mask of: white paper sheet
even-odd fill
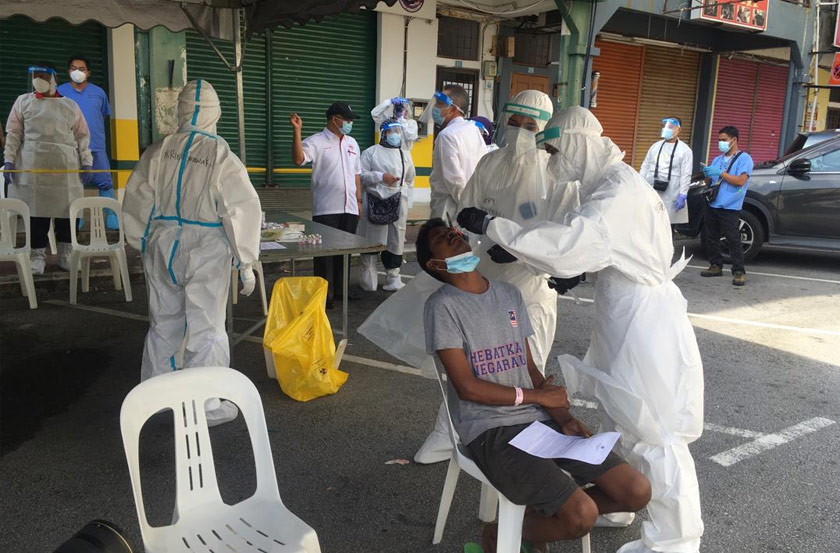
[[[589,438],[584,438],[576,436],[568,436],[560,433],[540,422],[536,421],[522,431],[509,442],[509,444],[536,457],[552,459],[563,458],[571,459],[595,465],[601,464],[606,458],[621,435],[616,432],[608,432],[595,435]]]
[[[261,251],[268,250],[282,250],[287,248],[278,242],[270,241],[260,242],[260,247]]]

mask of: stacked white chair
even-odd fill
[[[453,452],[447,472],[441,499],[432,544],[440,544],[461,469],[482,483],[479,510],[479,518],[485,522],[492,522],[495,518],[497,503],[498,505],[498,524],[497,553],[519,553],[521,549],[521,532],[526,507],[512,502],[495,489],[468,454],[466,448],[462,445],[452,422],[448,401],[447,375],[439,359],[435,355],[435,369],[446,409],[449,432],[453,447]],[[588,534],[581,539],[583,553],[591,553],[590,538]]]
[[[30,213],[28,207],[23,201],[16,199],[0,199],[0,261],[11,261],[15,262],[18,275],[23,295],[29,299],[30,309],[37,309],[37,300],[34,288],[34,282],[30,264]],[[18,217],[23,219],[25,231],[25,245],[18,247],[16,243],[17,239]]]
[[[124,290],[126,302],[132,301],[132,296],[124,240],[121,207],[117,200],[105,197],[85,197],[73,201],[70,207],[70,225],[72,244],[72,251],[69,262],[70,266],[70,304],[76,304],[79,273],[81,268],[82,292],[89,292],[90,259],[94,257],[109,257],[115,290]],[[117,242],[109,244],[107,238],[104,213],[105,208],[115,211],[119,225],[119,237]],[[77,220],[84,210],[90,210],[90,243],[86,245],[80,244],[77,239]]]
[[[123,402],[120,417],[121,429],[145,551],[151,553],[239,552],[246,553],[321,553],[316,532],[287,509],[280,498],[260,395],[249,379],[231,368],[209,367],[175,371],[146,380],[134,388]],[[220,397],[232,401],[237,405],[248,429],[255,459],[257,488],[253,496],[235,505],[224,504],[219,491],[210,436],[204,409],[206,400]],[[172,525],[152,528],[147,519],[140,476],[139,436],[145,422],[161,409],[171,409],[174,415],[176,483],[176,506]]]

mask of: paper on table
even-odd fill
[[[261,242],[260,247],[261,250],[279,250],[286,249],[285,245],[272,241],[267,241],[265,242]]]
[[[509,444],[536,457],[553,459],[558,458],[566,458],[596,465],[601,464],[606,458],[621,435],[616,432],[608,432],[595,435],[589,438],[584,438],[576,436],[568,436],[558,432],[540,422],[536,421],[522,431],[511,440]]]

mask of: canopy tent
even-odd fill
[[[229,69],[235,73],[238,114],[239,153],[242,161],[246,163],[242,60],[243,54],[241,14],[244,8],[246,16],[245,28],[247,36],[278,26],[291,27],[295,24],[303,25],[313,19],[317,22],[329,15],[374,8],[380,0],[125,0],[3,0],[0,4],[0,19],[23,15],[40,22],[58,17],[72,24],[94,21],[111,28],[129,23],[144,30],[160,25],[174,32],[195,29],[200,33]],[[230,63],[213,43],[214,38],[234,41],[234,59]],[[397,0],[381,0],[385,5],[392,6]]]

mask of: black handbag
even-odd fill
[[[384,199],[368,194],[367,197],[368,202],[367,209],[367,216],[369,223],[377,225],[387,225],[395,222],[399,219],[402,193],[401,190]],[[400,182],[400,188],[402,188],[405,174],[404,153],[400,150],[402,165],[402,172]]]
[[[718,195],[720,188],[722,179],[717,182],[717,183],[709,185],[701,192],[701,194],[708,204],[714,202]],[[730,162],[725,172],[729,173],[738,157],[744,152],[739,151]]]
[[[657,156],[654,174],[654,179],[653,186],[655,190],[661,192],[667,190],[671,178],[674,158],[677,147],[679,143],[679,139],[675,144],[670,158],[668,174],[667,180],[663,180],[659,179],[659,161],[665,141],[663,141]]]

